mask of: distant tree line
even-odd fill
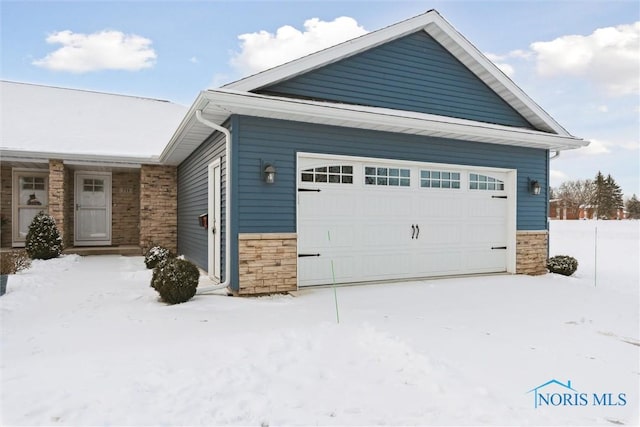
[[[599,170],[594,180],[585,179],[587,180],[566,181],[557,188],[551,188],[551,199],[558,200],[561,206],[567,209],[567,213],[575,218],[579,217],[580,208],[592,208],[598,218],[616,218],[619,209],[626,208],[628,218],[640,218],[640,202],[635,194],[624,205],[622,191],[611,175],[604,176]]]

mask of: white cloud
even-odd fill
[[[536,42],[531,44],[531,48],[536,54],[538,74],[547,77],[567,75],[584,77],[600,86],[611,96],[621,96],[640,92],[640,21],[630,25],[622,25],[597,29],[589,36],[575,35],[563,36],[547,42]]]
[[[241,40],[241,51],[234,54],[230,62],[232,66],[242,73],[255,73],[287,62],[367,33],[365,29],[357,23],[355,19],[348,17],[339,17],[332,21],[328,22],[315,18],[304,21],[304,32],[288,25],[278,28],[275,34],[265,31],[243,34],[237,37]]]
[[[610,149],[608,147],[612,144],[605,141],[595,139],[591,139],[590,144],[586,147],[581,148],[576,152],[589,155],[594,155],[610,153]]]
[[[511,78],[515,73],[515,68],[510,64],[506,62],[507,59],[513,57],[510,53],[506,55],[501,55],[490,53],[485,53],[485,56],[491,61],[505,74]]]
[[[189,61],[190,62],[194,64],[198,64],[199,63],[199,59],[196,57],[194,56],[190,58]]]
[[[597,110],[600,112],[606,113],[609,112],[609,109],[607,105],[601,105],[597,107]]]
[[[128,35],[118,31],[106,30],[90,34],[75,33],[68,30],[51,33],[45,40],[50,44],[59,44],[63,46],[40,59],[33,61],[34,65],[57,71],[67,71],[77,73],[104,70],[118,70],[135,71],[154,66],[157,55],[151,47],[152,40],[133,34]]]
[[[562,182],[568,179],[568,175],[562,171],[551,169],[550,172],[550,179],[555,182]]]

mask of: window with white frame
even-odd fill
[[[353,184],[353,166],[349,165],[336,165],[334,166],[324,166],[306,169],[301,172],[301,181],[304,182],[329,183],[344,184]]]
[[[504,190],[504,182],[493,177],[485,175],[477,174],[469,174],[469,188],[472,190],[496,190],[500,191]]]
[[[420,170],[420,186],[423,188],[432,188],[455,189],[460,189],[460,173],[458,172],[443,171],[425,170]]]
[[[389,186],[408,187],[410,186],[410,169],[398,168],[383,167],[365,166],[365,185]]]

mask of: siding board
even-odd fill
[[[533,128],[527,121],[436,41],[424,31],[420,31],[318,69],[262,89],[261,93],[284,95],[421,112],[511,126]]]
[[[296,160],[298,152],[334,154],[377,158],[517,169],[518,174],[517,191],[517,230],[546,230],[545,196],[547,185],[547,160],[548,154],[546,150],[471,142],[313,124],[239,116],[236,129],[238,141],[238,205],[237,216],[239,233],[262,232],[296,232]],[[270,186],[264,183],[259,172],[261,161],[274,162],[277,169],[276,182]],[[540,196],[531,196],[528,191],[528,177],[539,181],[544,191]]]
[[[199,226],[198,216],[204,213],[208,213],[208,165],[216,159],[221,157],[221,251],[222,275],[224,280],[225,255],[224,251],[226,235],[225,224],[225,199],[226,165],[224,139],[220,133],[216,132],[202,144],[186,159],[178,167],[178,252],[183,255],[204,270],[208,270],[208,234],[206,230]]]

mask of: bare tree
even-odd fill
[[[569,216],[577,218],[579,214],[580,206],[585,206],[589,204],[592,198],[594,187],[593,182],[587,179],[587,180],[566,181],[561,184],[558,190],[554,192],[556,198],[560,199],[561,206],[567,209],[567,213]]]

